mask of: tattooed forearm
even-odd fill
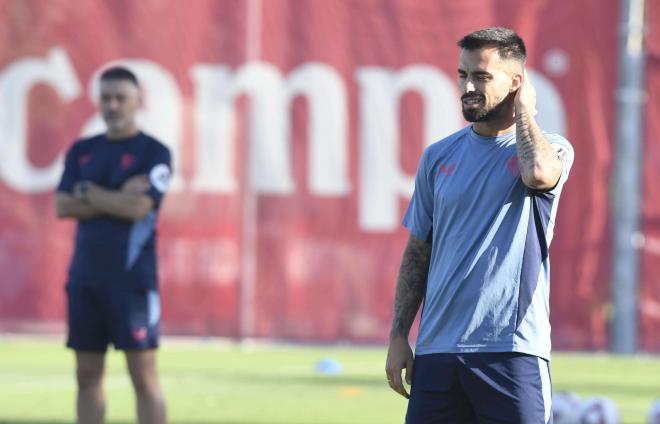
[[[411,327],[424,295],[426,287],[431,253],[431,246],[430,244],[411,236],[405,249],[398,276],[397,283],[394,306],[394,314],[390,338],[401,337],[407,338]]]
[[[535,189],[545,189],[552,188],[557,182],[561,174],[562,164],[557,155],[556,151],[543,135],[540,129],[533,118],[527,110],[516,109],[516,147],[518,159],[518,164],[523,182],[528,186]]]
[[[527,175],[532,174],[535,166],[536,160],[534,139],[532,135],[532,129],[526,112],[517,112],[516,117],[516,147],[518,158],[518,164],[522,175]]]

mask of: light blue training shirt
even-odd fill
[[[427,147],[421,158],[416,176],[414,193],[404,218],[403,223],[414,237],[432,243],[430,266],[415,354],[486,352],[521,352],[550,360],[549,287],[550,266],[548,253],[560,194],[573,162],[574,154],[571,144],[559,135],[543,133],[563,161],[562,173],[557,186],[546,192],[534,191],[523,184],[517,163],[515,131],[496,137],[487,137],[476,134],[471,125]]]

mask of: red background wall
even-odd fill
[[[470,31],[493,25],[509,26],[523,35],[529,50],[528,66],[555,86],[563,103],[567,138],[574,144],[576,159],[562,198],[552,249],[551,317],[555,347],[574,349],[606,348],[607,340],[608,283],[611,269],[608,196],[614,124],[617,51],[618,4],[615,0],[567,2],[528,0],[441,2],[435,1],[347,1],[319,2],[298,0],[162,2],[153,0],[100,2],[85,1],[0,1],[0,73],[25,57],[45,58],[56,45],[66,51],[82,87],[79,97],[66,102],[46,83],[31,87],[27,107],[27,156],[35,168],[48,165],[76,139],[96,109],[85,88],[93,74],[106,63],[122,58],[145,59],[158,64],[172,75],[181,94],[181,147],[176,169],[184,179],[184,189],[168,194],[160,219],[161,282],[165,333],[231,336],[251,336],[307,340],[383,341],[387,338],[396,273],[407,234],[405,230],[368,231],[359,222],[361,176],[366,159],[359,140],[367,119],[360,110],[362,92],[356,77],[358,70],[376,67],[395,72],[422,63],[453,79],[458,55],[456,40]],[[236,99],[236,149],[233,157],[239,184],[235,192],[211,193],[196,189],[190,182],[198,166],[197,97],[190,69],[199,64],[223,66],[233,71],[254,60],[272,65],[285,77],[309,62],[327,65],[339,75],[346,90],[348,193],[320,197],[308,185],[310,105],[303,97],[294,100],[290,109],[290,156],[294,189],[286,194],[255,192],[245,175],[255,118],[248,95]],[[61,328],[65,312],[63,287],[71,251],[73,223],[55,220],[52,189],[29,194],[0,181],[0,265],[4,278],[0,288],[0,331]],[[651,95],[647,104],[644,173],[644,231],[648,236],[642,262],[641,340],[643,349],[660,350],[656,335],[660,327],[660,194],[655,183],[660,165],[658,97]],[[423,147],[424,102],[414,90],[400,97],[400,166],[406,174],[413,174]],[[647,87],[651,91],[660,84],[660,8],[649,2]],[[399,211],[402,217],[408,199],[401,195]],[[557,51],[564,62],[554,67]],[[12,116],[0,108],[0,120]]]

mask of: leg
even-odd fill
[[[112,314],[113,318],[112,339],[116,348],[125,351],[127,364],[137,399],[137,406],[138,420],[140,424],[163,424],[165,420],[165,401],[159,382],[156,367],[156,349],[158,345],[160,310],[158,292],[141,289],[120,289],[109,290],[109,296],[112,300]]]
[[[99,424],[103,423],[105,412],[105,403],[103,389],[103,384],[104,362],[105,354],[103,353],[76,351],[76,372],[78,389],[77,400],[77,415],[79,424]]]
[[[406,424],[469,424],[474,422],[472,407],[461,386],[456,370],[458,362],[455,354],[431,354],[415,356],[413,380],[406,418]]]
[[[78,390],[76,407],[79,424],[93,424],[102,423],[105,415],[105,402],[102,384],[103,380],[105,352],[108,343],[103,304],[99,299],[94,287],[77,282],[70,282],[67,287],[68,303],[68,335],[67,346],[75,350],[76,356],[76,373]]]
[[[165,403],[163,394],[160,386],[156,369],[156,349],[149,349],[147,350],[126,350],[126,359],[130,375],[136,394],[138,419],[140,424],[165,424]]]
[[[468,395],[475,407],[478,423],[552,423],[551,404],[551,390],[548,363],[539,357],[516,353],[508,353],[483,353],[465,354],[459,356],[463,365],[460,371],[460,377]]]

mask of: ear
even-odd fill
[[[516,91],[521,87],[523,83],[525,78],[523,69],[512,74],[511,79],[511,84],[509,90],[510,93]]]

